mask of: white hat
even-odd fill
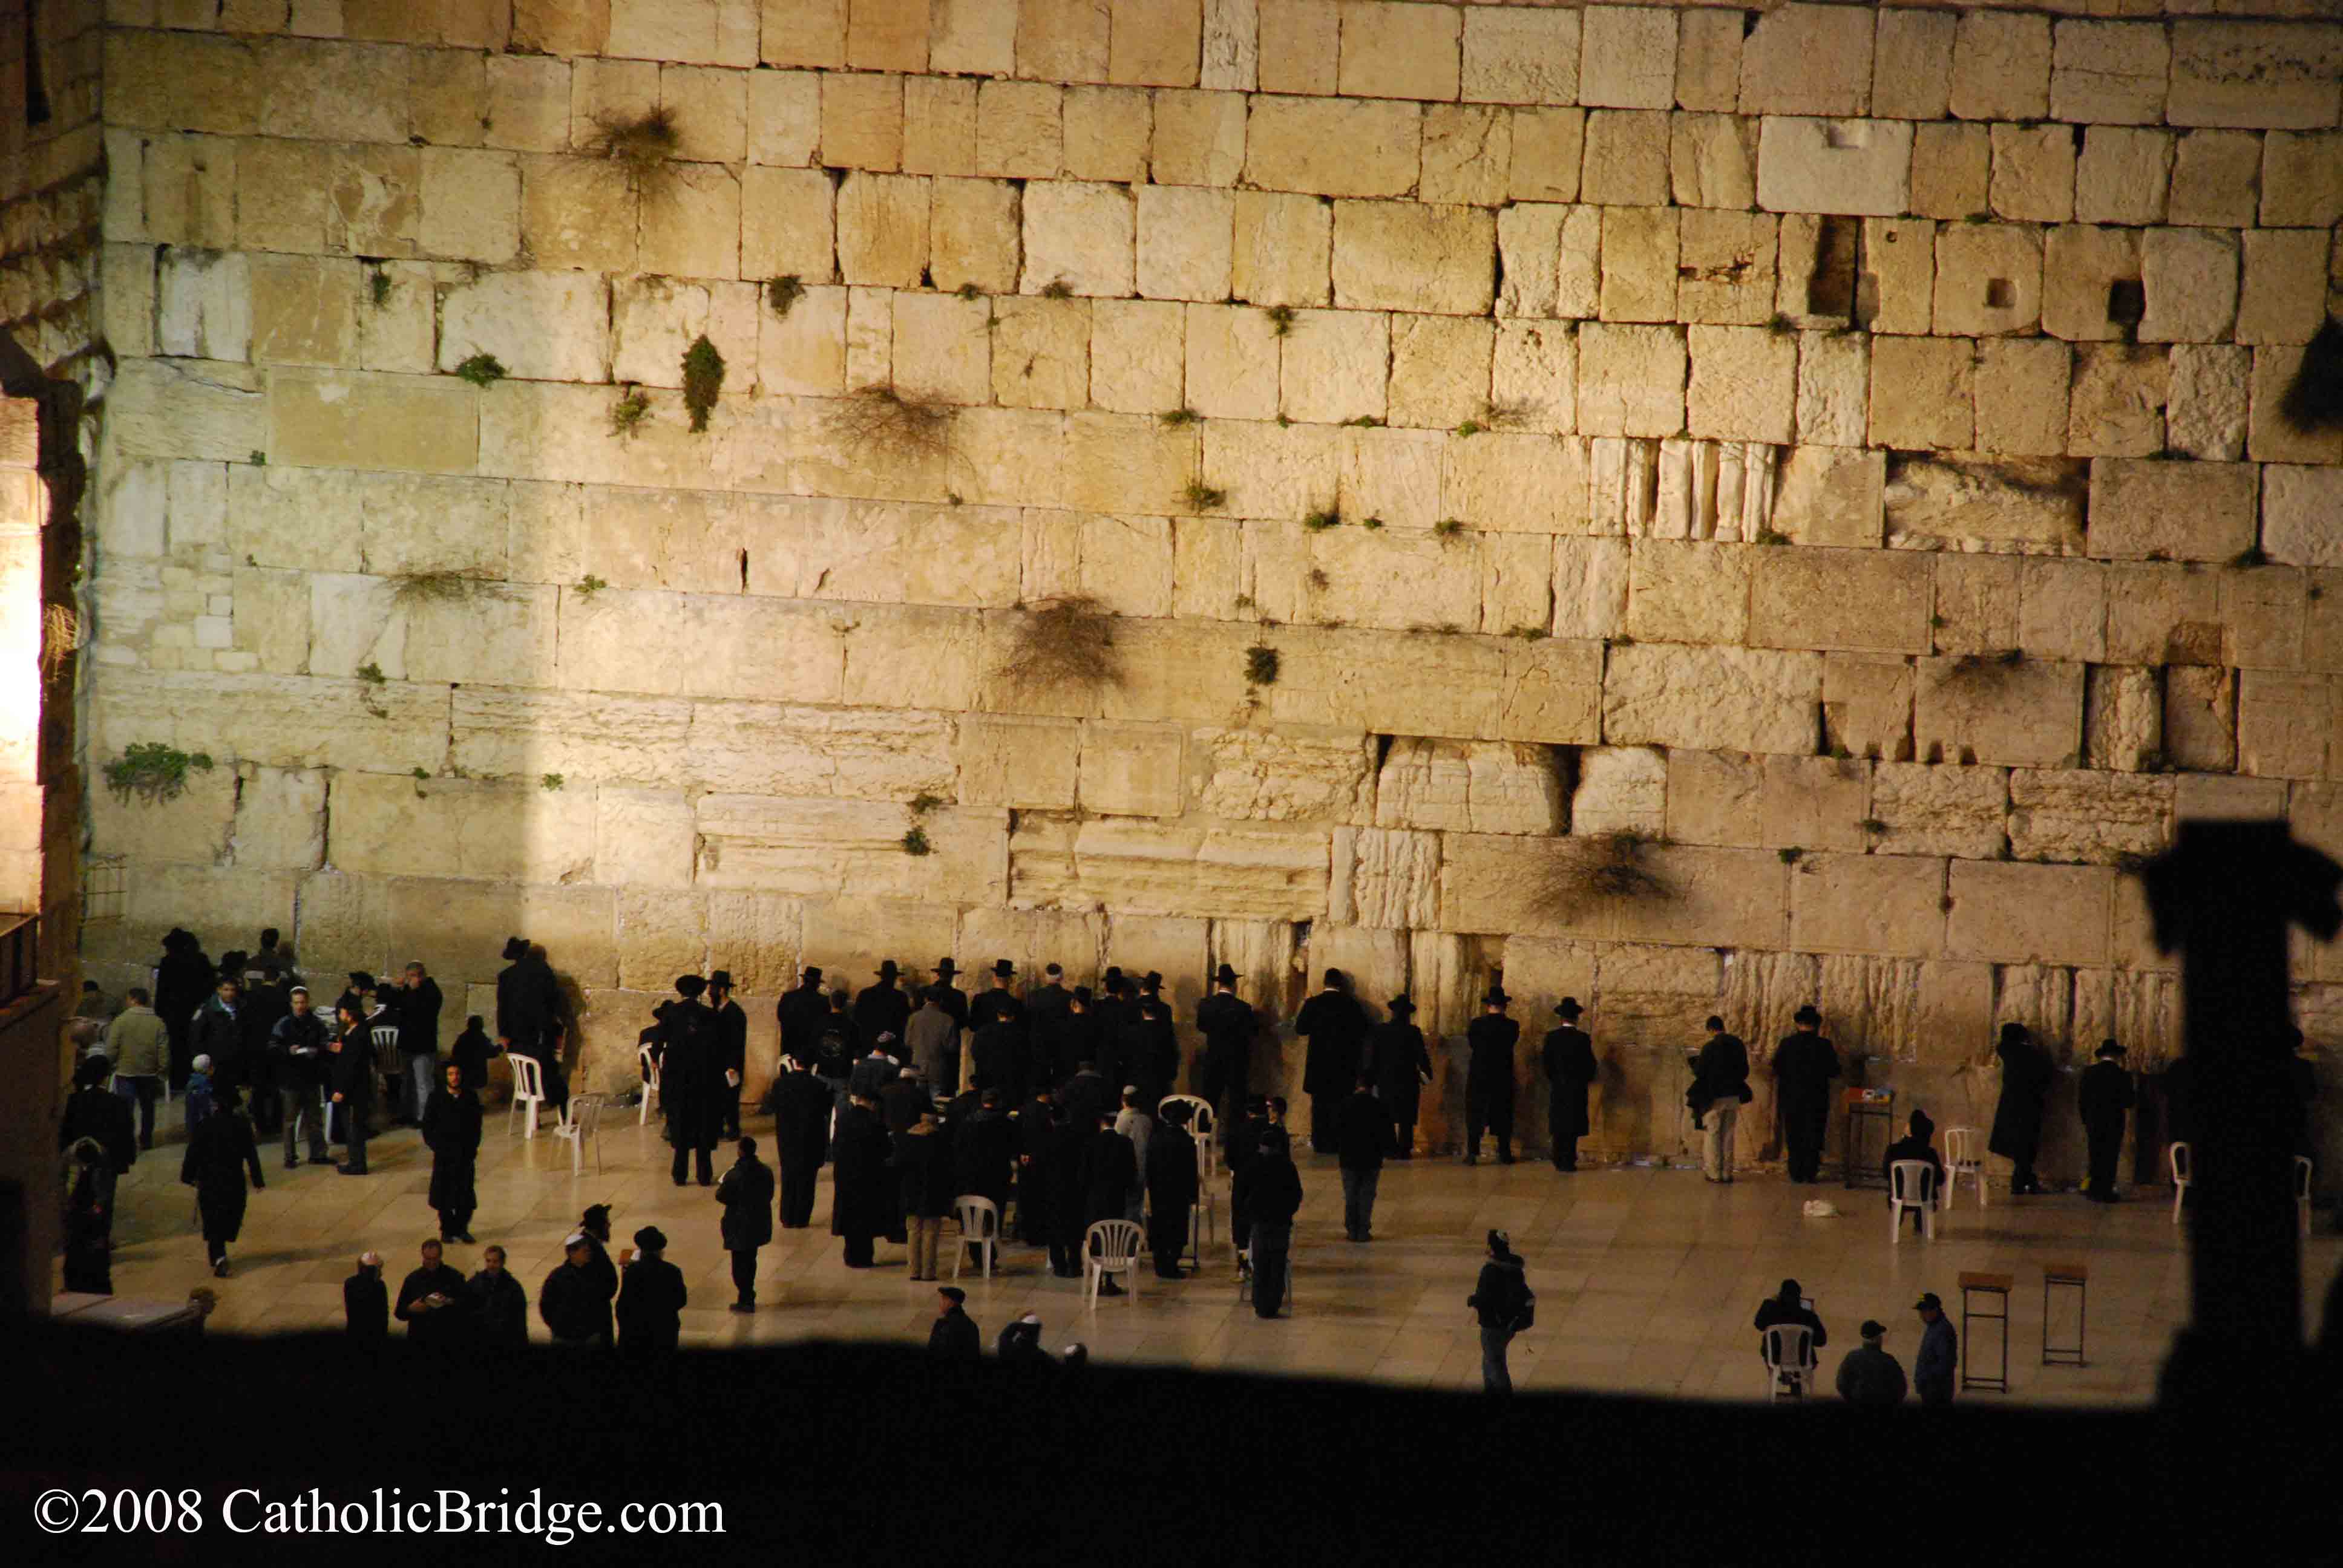
[[[1041,1322],[1037,1313],[1029,1312],[1017,1320],[1021,1323],[1030,1324],[1039,1327]]]
[[[585,1243],[588,1239],[587,1232],[581,1230],[570,1233],[566,1239],[564,1244],[564,1251]]]
[[[358,1257],[358,1263],[364,1267],[382,1267],[383,1260],[378,1251],[368,1250]]]
[[[191,1066],[193,1070],[208,1073],[212,1070],[213,1065],[212,1058],[207,1054],[198,1054],[193,1060]]]

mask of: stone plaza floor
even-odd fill
[[[1761,1175],[1712,1186],[1695,1170],[1627,1166],[1559,1174],[1542,1160],[1473,1167],[1427,1158],[1385,1167],[1371,1243],[1344,1241],[1334,1161],[1305,1152],[1290,1315],[1267,1322],[1239,1302],[1226,1231],[1226,1175],[1218,1181],[1222,1229],[1202,1274],[1176,1283],[1143,1272],[1137,1295],[1085,1309],[1079,1282],[1051,1278],[1040,1251],[1010,1242],[994,1278],[960,1277],[987,1343],[1016,1314],[1038,1312],[1049,1348],[1082,1342],[1095,1362],[1148,1362],[1463,1389],[1478,1387],[1480,1349],[1468,1296],[1488,1228],[1508,1230],[1538,1295],[1537,1326],[1514,1342],[1516,1386],[1729,1400],[1760,1398],[1764,1384],[1750,1316],[1786,1275],[1799,1279],[1831,1334],[1821,1359],[1825,1388],[1866,1316],[1890,1325],[1887,1347],[1909,1371],[1919,1332],[1912,1304],[1925,1290],[1940,1293],[1959,1325],[1959,1271],[2013,1273],[2007,1393],[1965,1396],[2038,1404],[2143,1404],[2152,1400],[2159,1366],[2188,1302],[2185,1231],[2170,1223],[2170,1189],[2134,1189],[2115,1207],[2065,1194],[2011,1201],[2003,1191],[1982,1213],[1966,1187],[1934,1241],[1890,1242],[1882,1195]],[[682,1327],[686,1345],[719,1346],[816,1339],[923,1342],[935,1303],[931,1287],[906,1280],[904,1249],[880,1242],[877,1269],[850,1271],[830,1233],[827,1171],[810,1231],[779,1232],[759,1260],[759,1312],[736,1315],[710,1191],[672,1186],[659,1127],[616,1115],[579,1175],[549,1126],[532,1141],[508,1135],[500,1106],[486,1121],[473,1234],[503,1246],[532,1297],[584,1206],[611,1205],[614,1251],[645,1223],[661,1227],[691,1292]],[[176,1104],[169,1140],[142,1157],[120,1185],[114,1282],[120,1295],[176,1299],[196,1284],[217,1291],[212,1332],[257,1333],[341,1328],[340,1283],[367,1247],[381,1251],[393,1292],[437,1221],[425,1201],[429,1161],[413,1131],[391,1131],[370,1143],[371,1176],[346,1179],[327,1165],[284,1172],[277,1149],[262,1151],[268,1188],[253,1195],[229,1280],[213,1280],[179,1167]],[[2089,1267],[2087,1366],[2042,1366],[2044,1264],[2080,1261]],[[2343,1245],[2321,1217],[2305,1249],[2305,1325],[2313,1336]],[[1839,1207],[1839,1219],[1805,1219],[1801,1206],[1817,1196]],[[469,1273],[480,1246],[450,1246],[449,1262]],[[768,1120],[746,1124],[769,1159]],[[1979,1351],[1995,1362],[1994,1329],[1978,1328]]]

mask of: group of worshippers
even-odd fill
[[[1860,1346],[1843,1358],[1835,1382],[1836,1392],[1847,1403],[1867,1406],[1891,1406],[1902,1403],[1908,1391],[1916,1391],[1923,1406],[1946,1405],[1953,1402],[1958,1362],[1957,1338],[1937,1294],[1925,1291],[1913,1306],[1922,1323],[1921,1340],[1909,1384],[1902,1366],[1883,1346],[1888,1329],[1875,1319],[1859,1325]],[[1818,1363],[1814,1353],[1828,1344],[1827,1330],[1796,1279],[1785,1279],[1775,1295],[1760,1303],[1752,1322],[1760,1338],[1760,1356],[1772,1369],[1777,1390],[1792,1397],[1803,1397]],[[1789,1342],[1769,1342],[1770,1332],[1782,1327],[1805,1330],[1806,1350],[1802,1359],[1787,1349]]]

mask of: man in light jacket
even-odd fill
[[[133,987],[126,993],[129,1004],[108,1026],[105,1041],[113,1060],[116,1092],[138,1105],[138,1145],[141,1150],[152,1149],[155,1111],[168,1069],[168,1029],[154,1010],[146,989]]]

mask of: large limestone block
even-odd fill
[[[1458,95],[1461,66],[1459,14],[1446,5],[1396,3],[1362,8],[1346,8],[1338,65],[1337,89],[1342,95],[1370,98],[1453,99]]]
[[[2174,125],[2300,129],[2336,125],[2343,80],[2343,26],[2222,20],[2179,20],[2173,24],[2172,70],[2166,117]]]
[[[646,1007],[681,973],[704,974],[710,967],[727,967],[728,960],[708,962],[709,896],[698,891],[630,887],[619,888],[616,913],[618,975],[621,987],[645,993]],[[777,1030],[768,1010],[750,1003],[748,1008],[753,1031]],[[756,1059],[760,1041],[749,1040],[747,1075],[753,1080],[759,1073]],[[601,1043],[590,1024],[583,1030],[588,1050]],[[608,1009],[608,992],[591,998],[596,1011]],[[627,1042],[622,1035],[609,1043],[623,1051]],[[731,970],[736,985],[741,979],[739,970]]]
[[[1875,547],[1881,541],[1886,454],[1850,445],[1802,445],[1788,449],[1783,458],[1772,518],[1773,528],[1798,546]],[[1863,382],[1855,387],[1855,404],[1852,413],[1859,436],[1863,412]]]
[[[1584,126],[1580,199],[1604,206],[1654,206],[1665,205],[1671,186],[1671,117],[1659,113],[1613,109],[1590,112]],[[1606,256],[1606,267],[1617,265]]]
[[[1231,292],[1237,298],[1265,307],[1325,305],[1330,298],[1332,207],[1309,196],[1241,189],[1235,193]]]
[[[2049,98],[2051,115],[2061,120],[2103,124],[2154,124],[2163,114],[2171,53],[2165,29],[2157,24],[2086,20],[2062,20],[2056,23]]]
[[[684,889],[691,885],[696,851],[696,825],[691,805],[682,791],[647,789],[604,785],[594,791],[593,880],[632,888]]]
[[[2336,702],[2333,680],[2329,677],[2246,669],[2239,673],[2237,736],[2238,770],[2259,777],[2306,779],[2326,777],[2333,772]]]
[[[506,785],[451,779],[419,780],[387,774],[345,771],[336,774],[330,793],[328,853],[337,869],[373,875],[417,874],[557,883],[592,879],[595,849],[595,800],[590,788],[545,789],[535,780]]]
[[[1336,303],[1347,309],[1422,310],[1440,314],[1475,316],[1488,313],[1494,297],[1494,215],[1483,209],[1393,202],[1342,202],[1335,206],[1332,272]]]
[[[1480,621],[1481,592],[1479,564],[1472,553],[1455,549],[1433,534],[1347,528],[1307,535],[1305,545],[1312,568],[1303,598],[1312,619],[1328,624],[1381,626],[1410,630],[1440,626],[1476,627]]]
[[[459,473],[472,469],[478,451],[478,394],[467,385],[437,378],[401,377],[287,369],[273,373],[268,405],[268,450],[277,461],[298,466],[390,468],[428,473]]]
[[[2062,223],[2073,217],[2077,153],[2068,126],[2057,125],[2027,126],[1996,123],[1991,128],[1992,170],[1989,196],[1991,209],[1999,217],[2027,222]]]
[[[1648,846],[1639,860],[1657,886],[1639,895],[1609,896],[1588,885],[1582,871],[1594,848],[1583,839],[1530,839],[1453,833],[1444,840],[1440,892],[1440,927],[1446,930],[1647,941],[1700,946],[1779,946],[1786,933],[1786,868],[1773,851]]]
[[[366,767],[403,772],[415,767],[437,768],[446,756],[449,692],[396,682],[382,687],[363,681],[247,674],[176,673],[110,668],[91,706],[88,755],[109,758],[134,742],[163,741],[187,751],[207,751],[224,764],[232,759],[278,767]]]
[[[2090,768],[2135,772],[2160,765],[2163,755],[2161,731],[2162,692],[2157,669],[2119,666],[2100,666],[2090,668],[2086,696],[2085,726],[2085,759]]]
[[[1988,210],[1991,165],[1990,135],[1986,126],[1962,123],[1935,123],[1916,126],[1909,197],[1910,210],[1926,217],[1949,221],[1982,217]]]
[[[1554,634],[1564,638],[1610,638],[1624,628],[1630,573],[1629,546],[1624,539],[1562,538],[1554,540]]]
[[[2137,326],[2140,342],[2218,342],[2228,336],[2237,312],[2238,249],[2236,236],[2216,230],[2160,227],[2147,229],[2142,237],[2141,275],[2147,311]]]
[[[88,817],[93,853],[124,857],[135,862],[178,862],[206,866],[231,864],[230,840],[239,801],[239,769],[216,759],[208,769],[188,771],[184,790],[174,799],[150,801],[106,788],[90,791]],[[104,755],[93,754],[93,761],[102,768],[118,759],[118,749]]]
[[[1325,913],[1331,853],[1328,829],[1233,825],[1176,825],[1096,819],[1083,822],[1029,818],[1020,819],[1010,839],[1010,899],[1018,905],[1058,909],[1111,909],[1120,915],[1203,914],[1225,918],[1315,919]]]
[[[1193,186],[1150,186],[1141,187],[1137,204],[1136,279],[1139,293],[1150,298],[1215,301],[1230,295],[1234,194]]]
[[[2052,457],[2065,452],[2069,427],[2068,393],[2071,376],[2071,353],[2064,344],[2049,338],[2003,338],[1979,343],[1975,373],[1977,449],[1982,452]]]
[[[1626,631],[1639,641],[1738,645],[1747,639],[1752,552],[1733,545],[1642,538],[1631,546]]]
[[[2106,569],[2090,561],[2034,558],[2021,561],[2017,644],[2032,656],[2098,662],[2106,657],[2108,585]]]
[[[2343,430],[2298,431],[2281,414],[2285,394],[2300,369],[2304,351],[2288,346],[2266,346],[2254,348],[2249,389],[2247,453],[2257,460],[2310,463],[2343,463]]]
[[[1580,19],[1576,11],[1465,7],[1463,13],[1461,95],[1466,101],[1520,104],[1567,105],[1576,103],[1581,35]]]
[[[449,373],[475,354],[492,353],[514,377],[563,381],[600,381],[608,378],[609,302],[603,279],[582,273],[522,272],[485,275],[476,282],[454,286],[442,295],[438,369]]]
[[[2025,553],[2056,553],[2080,549],[2083,543],[2083,502],[2087,492],[2081,465],[2056,458],[1987,461],[1967,457],[1914,457],[1899,464],[1884,491],[1888,542],[1900,548],[1975,549]]]
[[[158,309],[155,332],[162,352],[169,356],[240,362],[249,357],[253,307],[250,259],[241,254],[174,249],[162,252],[157,282]]]
[[[1184,805],[1183,731],[1161,725],[1115,724],[1094,721],[1084,725],[1079,766],[1078,807],[1085,811],[1113,815],[1160,818],[1180,816]]]
[[[2055,860],[2114,865],[2128,856],[2156,854],[2167,846],[2173,805],[2172,778],[2092,771],[2042,771],[2019,769],[2011,774],[2010,849],[2015,858],[2024,860]]]
[[[1669,163],[1673,197],[1679,206],[1740,212],[1755,204],[1758,122],[1728,114],[1681,114],[1671,116]]]
[[[1578,409],[1579,429],[1589,436],[1674,437],[1684,429],[1687,350],[1681,328],[1666,326],[1589,322],[1580,329]]]
[[[2094,126],[2087,133],[2077,166],[2076,218],[2082,223],[2159,223],[2167,211],[2167,193],[2174,151],[2174,136],[2169,131]]]
[[[2043,299],[2043,249],[2038,230],[2006,224],[1947,226],[1936,236],[1934,332],[1938,335],[1982,337],[2032,331],[2039,316]]]
[[[1700,210],[1684,212],[1680,217],[1677,301],[1679,317],[1687,321],[1752,327],[1770,322],[1776,291],[1776,218],[1763,214]],[[1785,338],[1795,348],[1796,338]]]
[[[2198,460],[2234,461],[2245,455],[2251,380],[2251,351],[2242,347],[2227,345],[2179,345],[2171,351],[2166,420],[2167,446]]]
[[[1743,45],[1739,111],[1745,115],[1855,116],[1869,112],[1872,88],[1875,19],[1862,9],[1824,5],[1790,4],[1760,15]]]
[[[1399,196],[1414,187],[1420,172],[1421,111],[1414,103],[1383,100],[1343,101],[1263,95],[1252,101],[1247,130],[1244,180],[1258,188],[1337,196]]]
[[[1091,303],[1083,299],[1007,298],[996,303],[991,320],[990,378],[993,399],[1005,407],[1083,408],[1090,405],[1089,345],[1092,331]]]
[[[1582,15],[1578,102],[1588,105],[1635,108],[1666,108],[1673,103],[1677,22],[1675,12],[1664,7],[1604,6],[1590,8]]]
[[[1603,689],[1603,734],[1608,743],[1697,747],[1750,751],[1810,752],[1815,744],[1822,666],[1816,654],[1723,647],[1703,648],[1637,644],[1612,648]]]
[[[243,461],[267,446],[268,403],[263,374],[242,365],[144,359],[125,361],[108,394],[105,437],[107,451],[126,457],[152,457]]]
[[[1395,739],[1376,773],[1374,819],[1378,827],[1545,834],[1560,831],[1564,815],[1562,784],[1550,754],[1541,747],[1423,739],[1403,736]]]
[[[2272,464],[2262,468],[2262,502],[2261,543],[2270,558],[2277,562],[2323,568],[2343,566],[2343,537],[2335,525],[2343,506],[2343,468]]]
[[[1950,101],[1951,113],[1964,119],[2003,120],[2038,119],[2047,112],[2049,82],[2053,62],[2053,39],[2049,19],[2037,15],[1974,13],[1962,15],[1956,34]]]
[[[1675,318],[1679,250],[1678,215],[1674,209],[1662,206],[1609,206],[1603,209],[1601,314],[1605,321],[1667,321]]]
[[[2343,217],[2343,136],[2333,133],[2304,135],[2277,132],[2266,138],[2259,221],[2267,226],[2326,226]]]
[[[781,503],[769,508],[716,492],[608,487],[542,487],[523,485],[510,508],[510,553],[522,563],[511,574],[551,584],[575,584],[590,573],[618,588],[738,593],[743,585],[740,557],[753,523],[780,510]],[[773,557],[760,548],[753,581],[761,582]],[[372,518],[367,526],[369,561],[378,557]]]
[[[1943,953],[1946,917],[1944,908],[1946,862],[1937,859],[1899,855],[1821,854],[1801,857],[1789,876],[1789,942],[1801,950],[1890,954],[1902,957],[1934,958]]]
[[[1862,225],[1861,268],[1855,279],[1855,313],[1873,333],[1926,336],[1930,327],[1935,283],[1936,224],[1916,219],[1869,219]],[[1818,280],[1809,282],[1805,306],[1811,306]],[[1816,240],[1817,258],[1824,242]]]
[[[856,623],[827,607],[725,596],[641,593],[608,588],[584,598],[566,589],[561,612],[560,685],[572,689],[832,702],[840,691],[845,633]]]
[[[2180,136],[2175,153],[2167,209],[2172,223],[2221,226],[2246,226],[2255,222],[2255,203],[2262,156],[2262,136],[2247,132],[2200,129]]]
[[[489,984],[503,965],[498,955],[507,936],[518,934],[544,949],[556,975],[571,986],[593,988],[613,985],[617,979],[616,890],[596,886],[528,885],[402,875],[389,879],[384,928],[393,954],[418,959],[444,984]]]
[[[1766,116],[1762,122],[1757,156],[1757,202],[1765,209],[1775,212],[1896,216],[1906,210],[1914,132],[1910,122]]]
[[[1441,838],[1433,833],[1401,829],[1345,828],[1334,829],[1328,915],[1332,920],[1374,930],[1418,930],[1437,924]]]
[[[1070,810],[1074,807],[1081,749],[1081,725],[1077,719],[970,713],[959,723],[959,798],[964,804],[1017,809]]]
[[[1632,831],[1657,839],[1666,829],[1669,766],[1666,755],[1652,748],[1591,748],[1580,753],[1576,784],[1570,799],[1569,828],[1574,834],[1584,836]]]
[[[1869,442],[1905,450],[1935,448],[1966,449],[1973,440],[1972,398],[1974,344],[1968,339],[1885,337],[1872,339]]]
[[[1825,655],[1822,689],[1822,710],[1825,739],[1835,752],[1894,761],[1909,759],[1912,749],[1911,727],[1914,678],[1910,664],[1902,658],[1840,653]]]
[[[1062,90],[1054,85],[995,80],[982,83],[979,93],[975,172],[980,175],[1018,178],[1056,177],[1063,167]]]
[[[1498,322],[1491,357],[1489,410],[1503,410],[1509,422],[1531,430],[1563,434],[1575,427],[1575,337],[1570,324],[1512,319]],[[1449,320],[1444,317],[1415,317],[1419,320]]]
[[[1946,956],[2006,963],[2103,964],[2107,961],[2115,873],[2110,868],[2047,866],[1955,860],[1950,863],[1948,890],[1952,903],[1946,931]]]
[[[1356,824],[1367,820],[1374,800],[1375,758],[1372,739],[1360,732],[1312,733],[1245,728],[1198,729],[1191,733],[1188,755],[1198,782],[1195,799],[1200,812],[1221,819],[1278,821],[1325,820]]]
[[[1511,116],[1511,155],[1506,194],[1514,201],[1556,203],[1575,200],[1580,192],[1584,130],[1584,111],[1575,108],[1515,109]]]
[[[2251,230],[2242,236],[2244,281],[2237,312],[2236,337],[2240,343],[2288,344],[2308,342],[2327,318],[2319,258],[2327,252],[2328,236],[2321,229]]]
[[[957,772],[969,767],[966,735],[956,764],[953,721],[938,713],[904,710],[809,708],[760,703],[703,701],[690,705],[688,736],[675,762],[684,780],[708,789],[733,793],[905,800],[925,794],[951,798]],[[973,798],[961,789],[964,804],[1023,804]]]
[[[1935,613],[1931,619],[1935,652],[1963,654],[1996,653],[2019,646],[2018,628],[2022,559],[2008,555],[1981,555],[1945,552],[1935,558]]]
[[[2093,462],[2090,500],[2089,554],[2119,560],[2149,558],[2207,560],[2227,560],[2256,542],[2255,468],[2245,464],[2103,459]]]
[[[1243,94],[1226,92],[1162,92],[1155,95],[1149,170],[1153,185],[1224,186],[1233,184],[1242,169],[1246,101]]]
[[[1546,534],[1580,531],[1586,468],[1584,444],[1573,439],[1504,433],[1486,433],[1445,443],[1441,453],[1440,516],[1493,531]]]
[[[1953,761],[2043,767],[2070,767],[2082,751],[2083,668],[2070,663],[2027,658],[2011,665],[1996,658],[1970,656],[1966,658],[1933,658],[1921,660],[1916,699],[1916,754],[1923,762]]]
[[[699,862],[697,879],[702,886],[818,897],[845,894],[998,903],[1006,892],[1006,810],[963,807],[936,809],[916,818],[901,806],[872,802],[707,794],[696,801]],[[931,846],[928,854],[911,853],[903,841],[915,826]]]
[[[1160,412],[1182,406],[1184,369],[1184,307],[1172,303],[1098,300],[1091,303],[1091,336],[1089,351],[1091,400],[1098,407],[1126,413]]]
[[[1925,652],[1929,645],[1930,576],[1926,560],[1906,553],[1796,548],[1758,551],[1750,581],[1749,638],[1756,646],[1851,651]]]
[[[577,779],[679,785],[686,780],[691,709],[683,702],[467,684],[454,691],[448,760],[460,775],[489,779],[536,779],[548,771]]]
[[[1391,357],[1389,318],[1378,313],[1346,311],[1305,312],[1282,343],[1279,413],[1286,418],[1321,424],[1349,424],[1383,419],[1385,408],[1384,383]]]

